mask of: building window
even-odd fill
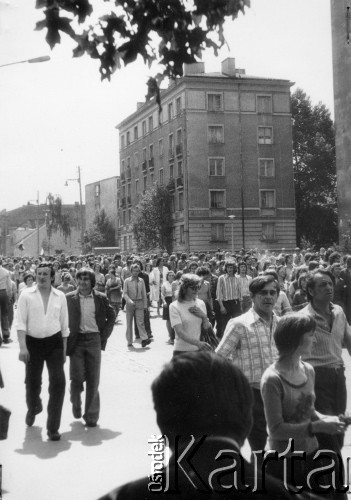
[[[264,159],[260,158],[259,161],[259,173],[260,177],[275,177],[274,159]]]
[[[135,181],[135,192],[137,196],[139,192],[139,181],[137,178]]]
[[[150,175],[150,180],[152,186],[154,183],[154,174],[152,171]]]
[[[258,143],[261,144],[273,144],[273,127],[265,127],[261,126],[259,127],[258,128]]]
[[[179,243],[185,243],[184,234],[184,225],[181,225],[179,226],[180,230],[180,236]]]
[[[218,93],[208,93],[207,96],[207,107],[208,111],[220,111],[223,109],[222,100],[222,94]]]
[[[131,221],[131,217],[132,217],[131,213],[131,209],[128,209],[128,220],[129,224]]]
[[[147,187],[147,176],[144,176],[143,179],[143,190],[146,191]]]
[[[163,111],[161,110],[158,114],[158,122],[159,126],[161,126],[163,122]]]
[[[225,191],[223,190],[210,190],[210,208],[219,209],[225,208]]]
[[[135,167],[138,167],[139,163],[139,155],[137,151],[135,154],[134,152],[134,161]]]
[[[146,131],[146,122],[145,119],[142,123],[142,135],[145,136],[147,132]]]
[[[133,249],[132,248],[132,243],[133,245],[132,241],[132,237],[130,234],[129,239],[129,250]]]
[[[98,184],[96,185],[95,186],[95,196],[98,197],[100,196],[100,185]]]
[[[170,178],[171,180],[174,176],[174,166],[172,163],[169,168],[170,168]]]
[[[174,156],[174,139],[173,134],[169,134],[169,156],[172,157]]]
[[[276,239],[275,230],[275,223],[271,222],[267,222],[269,223],[262,223],[262,240],[274,240]]]
[[[137,140],[138,138],[138,126],[135,126],[134,129],[134,140]]]
[[[125,235],[123,239],[124,243],[124,250],[127,250],[127,238]]]
[[[153,159],[153,144],[150,144],[149,147],[149,159]]]
[[[149,132],[151,133],[153,130],[153,116],[151,116],[148,118],[149,126]]]
[[[179,97],[181,96],[177,97],[175,102],[176,104],[176,113],[177,115],[181,114],[181,97]]]
[[[220,158],[212,157],[213,158],[209,158],[209,175],[212,176],[224,176],[224,158]]]
[[[143,162],[145,162],[147,158],[147,152],[146,148],[143,148]]]
[[[125,136],[123,135],[121,135],[121,143],[120,141],[121,145],[121,149],[125,147]]]
[[[127,168],[130,168],[131,164],[131,158],[129,157],[127,157]]]
[[[174,115],[173,106],[173,102],[170,102],[168,105],[168,118],[169,120],[173,119]]]
[[[164,183],[164,171],[165,170],[161,169],[159,171],[159,179],[160,185],[163,185]]]
[[[124,227],[126,224],[126,212],[125,209],[122,213],[122,223]]]
[[[127,147],[130,143],[130,132],[128,131],[126,135],[126,137]]]
[[[223,125],[211,125],[209,126],[208,127],[208,142],[213,144],[218,143],[223,143],[224,141],[224,129]]]
[[[159,151],[159,156],[163,156],[164,152],[163,139],[160,139],[158,143]]]
[[[125,160],[122,160],[121,163],[121,172],[122,174],[125,170]]]
[[[128,183],[127,186],[127,196],[131,196],[131,183]]]
[[[181,145],[182,141],[182,131],[183,130],[179,129],[176,132],[176,143],[177,145]]]
[[[125,185],[123,185],[122,190],[122,198],[125,198],[126,194],[126,189]]]
[[[267,208],[275,208],[275,190],[260,190],[260,208],[264,209]]]
[[[175,207],[174,196],[171,196],[170,199],[171,212],[174,213],[175,211]]]
[[[178,177],[182,177],[183,175],[183,163],[182,161],[178,161],[177,166],[178,173]]]
[[[272,112],[272,96],[270,95],[257,95],[257,113],[271,114]]]
[[[179,211],[183,211],[184,209],[184,195],[182,191],[181,190],[178,194],[178,209]]]
[[[225,239],[224,234],[225,236],[225,224],[221,223],[217,223],[219,224],[211,224],[211,241],[224,241]]]

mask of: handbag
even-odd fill
[[[203,327],[201,327],[200,341],[208,343],[211,347],[213,351],[214,350],[218,347],[219,342],[214,332],[212,325],[210,325],[207,329]]]
[[[9,420],[11,413],[11,411],[4,407],[5,406],[0,405],[0,440],[4,440],[7,439],[9,424]]]

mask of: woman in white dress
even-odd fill
[[[160,306],[162,305],[161,294],[161,287],[163,283],[166,279],[169,269],[165,266],[164,267],[164,262],[162,256],[156,260],[156,265],[150,274],[150,291],[152,286],[153,287],[150,298],[151,301],[157,301],[157,315],[160,311]]]

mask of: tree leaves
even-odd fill
[[[84,245],[90,249],[90,251],[93,247],[108,246],[115,246],[115,229],[110,217],[108,217],[104,209],[96,212],[93,222],[87,229],[84,236]]]
[[[44,10],[45,18],[37,23],[36,29],[48,28],[46,39],[52,49],[61,39],[61,32],[65,33],[79,44],[74,50],[74,57],[86,54],[93,58],[99,58],[101,78],[109,78],[120,66],[120,60],[126,65],[134,62],[140,55],[149,67],[155,62],[163,66],[162,77],[175,78],[183,74],[183,63],[193,63],[200,58],[203,50],[207,47],[217,51],[225,42],[223,34],[223,23],[227,17],[235,18],[239,12],[243,12],[250,4],[249,0],[194,0],[192,4],[187,0],[134,0],[114,1],[115,9],[111,11],[111,2],[108,2],[108,12],[99,18],[97,25],[87,24],[94,9],[88,0],[37,0],[36,7]],[[72,29],[72,20],[76,20],[80,23],[87,23],[82,34]],[[69,12],[70,18],[61,15]]]
[[[62,201],[59,196],[55,197],[50,192],[47,198],[48,208],[48,213],[46,219],[46,225],[48,237],[51,238],[52,233],[60,231],[63,235],[66,242],[71,233],[71,223],[69,214],[62,214]]]
[[[133,231],[139,251],[146,251],[152,248],[166,249],[170,253],[172,249],[172,229],[173,223],[171,209],[171,198],[168,190],[163,186],[157,186],[153,187],[145,193],[143,197],[133,213],[132,219]]]
[[[338,240],[337,231],[336,178],[335,147],[335,133],[329,110],[322,103],[312,106],[310,98],[301,89],[297,89],[291,97],[291,105],[293,124],[293,156],[297,225],[297,239],[299,243],[303,237],[317,245],[324,245],[333,243]]]

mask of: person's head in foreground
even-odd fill
[[[242,446],[252,426],[252,417],[253,397],[249,383],[241,371],[230,361],[210,352],[190,352],[174,358],[165,366],[160,374],[154,381],[151,386],[155,410],[157,415],[157,422],[162,434],[166,435],[170,442],[170,447],[176,436],[183,436],[189,439],[189,435],[200,436],[224,436],[235,439],[240,447]]]

